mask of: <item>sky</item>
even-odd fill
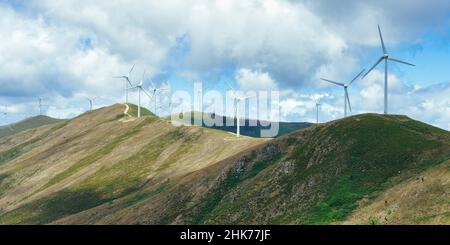
[[[389,63],[389,113],[400,114],[449,130],[450,121],[450,3],[446,0],[361,1],[357,0],[327,1],[308,0],[294,1],[219,0],[215,1],[133,1],[129,0],[101,1],[76,0],[54,1],[47,0],[35,1],[0,0],[0,126],[39,114],[38,99],[42,97],[45,115],[60,118],[71,118],[89,110],[88,98],[96,97],[94,108],[124,102],[124,81],[111,77],[125,74],[136,63],[130,80],[137,84],[146,69],[145,85],[148,89],[150,85],[170,87],[172,91],[184,89],[193,92],[193,82],[203,81],[203,90],[227,90],[226,82],[240,90],[278,90],[280,94],[280,116],[283,121],[315,121],[315,102],[321,102],[320,121],[327,121],[343,117],[344,89],[319,80],[325,78],[346,83],[364,68],[370,68],[382,54],[377,28],[379,23],[390,56],[417,65],[413,67]],[[383,113],[383,91],[384,67],[380,65],[365,78],[356,80],[349,89],[353,115],[368,112]],[[136,92],[131,92],[129,101],[137,103]],[[145,96],[142,103],[150,109],[150,101]]]

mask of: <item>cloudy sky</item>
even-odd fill
[[[111,76],[126,74],[132,65],[137,64],[132,76],[133,81],[139,80],[145,68],[147,85],[150,78],[157,85],[170,86],[173,91],[183,89],[192,91],[194,81],[202,81],[205,89],[226,90],[226,80],[241,90],[258,89],[278,89],[281,94],[280,109],[281,119],[289,121],[315,121],[315,100],[321,100],[321,121],[336,119],[343,116],[343,92],[341,88],[321,81],[321,77],[346,82],[357,74],[363,68],[369,68],[382,53],[376,26],[380,24],[389,53],[395,57],[417,65],[412,67],[390,63],[389,74],[390,112],[407,116],[450,130],[450,3],[446,0],[393,0],[361,1],[357,0],[329,1],[275,1],[231,0],[209,1],[133,1],[119,0],[89,1],[85,0],[39,1],[0,0],[0,125],[38,114],[38,97],[43,98],[44,110],[47,115],[60,118],[74,117],[88,109],[87,97],[97,97],[95,108],[124,101],[123,82]],[[349,90],[353,113],[383,112],[383,66],[380,66],[364,79],[356,81]],[[136,102],[136,96],[131,94],[131,101]]]

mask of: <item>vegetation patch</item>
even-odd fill
[[[108,154],[112,152],[116,146],[126,139],[138,133],[142,128],[142,127],[149,122],[145,121],[123,134],[116,138],[110,143],[106,145],[97,151],[87,156],[64,171],[60,173],[54,177],[37,191],[38,192],[43,190],[69,177],[77,172],[83,168],[97,161]]]
[[[45,132],[41,135],[33,138],[32,139],[25,142],[12,148],[2,152],[0,152],[0,165],[1,165],[14,159],[26,152],[26,151],[32,147],[29,147],[36,143],[49,136],[52,132],[65,126],[66,122],[65,123],[61,123],[54,127],[53,127]]]
[[[25,205],[0,216],[0,224],[46,224],[50,222],[64,217],[94,207],[111,200],[110,198],[106,198],[98,192],[92,189],[81,189],[77,190],[71,189],[66,189],[39,200]]]
[[[137,117],[138,115],[138,106],[134,104],[128,103],[129,109],[128,114],[134,117]],[[140,108],[141,112],[141,116],[151,116],[156,117],[155,114],[154,114],[146,108],[142,106]]]
[[[218,207],[224,196],[241,183],[256,176],[256,175],[269,166],[276,162],[283,156],[280,152],[278,155],[274,156],[272,160],[268,161],[259,161],[253,164],[249,170],[244,170],[243,172],[235,171],[237,169],[231,169],[228,173],[225,178],[218,183],[208,195],[202,203],[191,219],[193,224],[202,224],[213,216],[214,210]]]
[[[161,186],[155,190],[148,192],[142,192],[135,195],[124,203],[124,207],[128,207],[140,202],[148,199],[161,193],[165,190],[165,186]]]

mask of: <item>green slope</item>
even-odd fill
[[[116,105],[86,113],[66,122],[58,128],[53,128],[32,140],[23,143],[13,149],[13,154],[8,151],[0,152],[0,223],[17,224],[44,224],[124,198],[130,198],[122,205],[126,208],[165,191],[166,182],[174,175],[185,175],[192,172],[202,164],[206,165],[214,163],[214,159],[223,159],[256,144],[264,143],[264,139],[244,138],[236,142],[224,139],[235,138],[221,131],[206,129],[199,127],[174,127],[167,121],[155,116],[150,112],[142,108],[142,118],[135,118],[137,107],[129,103],[131,118],[124,118],[124,105]],[[29,188],[21,187],[25,180],[36,182]],[[17,206],[11,207],[14,203],[23,201],[30,197],[34,197],[29,201]],[[205,158],[204,162],[198,163],[199,158]],[[22,191],[14,191],[18,186]]]
[[[275,224],[326,224],[344,222],[357,210],[364,212],[360,207],[362,200],[369,203],[380,198],[389,190],[438,167],[443,170],[442,164],[450,159],[450,132],[401,116],[386,116],[374,114],[365,114],[310,127],[243,149],[247,143],[223,138],[229,135],[222,132],[196,127],[184,127],[172,128],[168,122],[149,115],[134,122],[133,126],[124,131],[113,130],[124,122],[106,120],[104,126],[117,134],[111,141],[42,184],[37,193],[43,192],[65,181],[70,184],[75,174],[111,155],[122,145],[130,145],[130,150],[144,138],[139,135],[149,130],[160,133],[153,139],[148,141],[134,153],[111,165],[107,164],[76,182],[57,191],[0,214],[0,223],[39,224],[54,222],[65,224],[89,224],[93,223],[110,224]],[[189,169],[201,163],[201,157],[207,154],[207,160],[238,143],[237,150],[223,160],[194,171],[185,171],[177,175],[169,175],[178,169]],[[213,152],[210,147],[218,142],[222,144]],[[429,211],[426,217],[442,215]],[[0,188],[3,180],[11,177],[0,175]],[[419,213],[416,218],[407,220],[422,220]],[[446,209],[438,205],[433,210]],[[130,141],[138,136],[140,140]]]
[[[59,122],[64,121],[64,120],[52,118],[47,116],[40,115],[40,116],[31,117],[16,123],[9,125],[0,127],[0,137],[11,135],[30,129],[39,127],[45,125],[51,124]]]
[[[357,206],[360,199],[365,198],[372,199],[380,192],[399,183],[405,179],[414,177],[426,169],[439,164],[450,158],[450,136],[448,132],[402,116],[383,116],[372,114],[367,114],[352,117],[312,128],[306,132],[294,133],[287,136],[274,143],[280,150],[269,160],[247,161],[245,171],[238,172],[231,170],[223,180],[219,182],[199,205],[192,210],[193,215],[187,221],[194,223],[215,223],[226,224],[242,223],[315,224],[331,223],[345,219]]]

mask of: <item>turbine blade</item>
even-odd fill
[[[348,86],[352,84],[357,78],[361,76],[361,74],[365,71],[365,67],[357,76],[356,75],[352,81],[351,79],[351,81],[348,85]]]
[[[126,78],[125,76],[126,81],[130,84],[131,87],[133,87],[133,85],[127,76]]]
[[[152,97],[143,87],[142,90],[151,100],[152,98]]]
[[[341,86],[346,86],[342,83],[337,82],[322,78],[320,78],[321,80],[331,83]]]
[[[416,65],[403,61],[393,58],[388,58],[388,60],[404,64],[412,66],[414,66]]]
[[[153,80],[150,79],[150,84],[153,90],[154,89],[156,88],[156,87],[154,83],[153,84]]]
[[[232,93],[233,97],[237,98],[237,97],[232,86],[231,85],[227,80],[226,82],[229,88]]]
[[[142,86],[145,80],[146,69],[145,71],[145,68],[142,76],[141,84]]]
[[[387,54],[387,50],[385,46],[381,31],[380,27],[378,24],[378,29],[381,42],[382,46],[382,47],[384,54]]]
[[[234,91],[234,89],[228,81],[226,81],[227,84],[230,90]]]
[[[366,72],[362,78],[366,77],[378,64],[382,61],[384,57],[380,57],[378,61],[369,69],[367,73]]]
[[[133,70],[135,66],[135,64],[133,64],[133,65],[129,71],[128,75],[129,74],[130,75]]]
[[[346,99],[348,103],[350,112],[352,111],[351,106],[351,105],[348,93],[347,89],[345,89],[345,93]]]

